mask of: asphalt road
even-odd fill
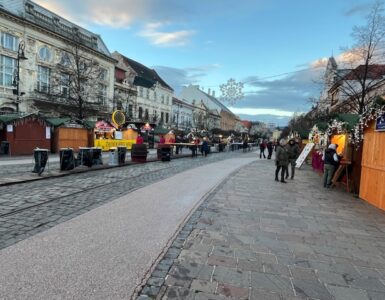
[[[0,250],[0,299],[127,299],[141,281],[185,219],[189,216],[191,211],[197,206],[208,192],[234,171],[256,159],[256,155],[251,153],[238,157],[211,163],[175,175],[138,189],[119,198],[80,215],[4,249]],[[116,183],[114,189],[120,184]]]

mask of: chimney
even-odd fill
[[[215,91],[213,89],[212,94],[212,96],[215,97]]]
[[[211,91],[210,87],[209,89],[208,87],[208,93],[206,94],[210,95]]]

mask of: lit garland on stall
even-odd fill
[[[374,102],[371,107],[370,107],[365,111],[363,113],[360,117],[359,121],[355,126],[351,132],[349,136],[349,141],[354,145],[356,149],[358,149],[364,138],[364,129],[368,127],[370,122],[374,120],[377,120],[381,115],[385,113],[385,105],[379,105],[378,103]]]
[[[339,134],[344,133],[347,131],[346,126],[348,124],[347,122],[339,121],[335,119],[329,123],[327,130],[326,128],[326,133],[329,137],[330,136],[334,134]]]

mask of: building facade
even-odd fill
[[[116,78],[115,91],[115,96],[117,105],[124,108],[129,119],[135,122],[148,122],[158,125],[169,126],[171,122],[173,90],[157,73],[156,71],[145,66],[117,52],[113,52],[112,57],[117,60],[117,72],[121,75]],[[126,89],[127,93],[120,97],[119,94],[122,90],[123,85]],[[129,94],[127,89],[133,90],[134,93]]]
[[[201,110],[207,108],[209,112],[206,116],[214,118],[208,123],[214,123],[215,128],[219,128],[222,130],[236,130],[237,125],[240,121],[239,117],[234,114],[224,105],[217,99],[215,98],[215,94],[210,93],[210,91],[207,93],[203,91],[196,85],[190,85],[183,88],[180,94],[180,98],[185,100],[194,106],[200,107]]]
[[[191,128],[195,127],[193,123],[193,120],[194,106],[193,106],[185,101],[179,99],[175,97],[173,97],[172,108],[172,125],[171,123],[172,128],[179,129],[177,130],[187,131],[191,130]]]
[[[61,116],[65,115],[91,119],[96,119],[110,113],[113,108],[113,102],[115,61],[111,56],[101,37],[76,25],[29,0],[2,0],[0,10],[0,24],[1,38],[0,57],[1,61],[0,86],[0,112],[5,113],[19,112],[24,113],[39,113],[49,116]]]

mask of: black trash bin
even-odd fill
[[[8,155],[9,153],[9,142],[7,141],[1,141],[0,148],[0,154]]]
[[[74,153],[72,148],[61,148],[59,153],[60,155],[60,170],[63,171],[71,170],[75,168],[75,162]]]
[[[97,147],[93,147],[92,150],[92,165],[103,165],[102,154],[102,148]]]
[[[93,163],[93,152],[91,148],[85,147],[79,147],[79,150],[78,159],[80,163],[80,165],[84,165],[88,167],[92,167]]]
[[[118,146],[117,149],[118,160],[118,164],[125,164],[126,155],[127,149],[125,146]]]
[[[161,160],[164,161],[170,161],[171,159],[171,149],[170,145],[162,145],[161,149],[160,147],[160,152]]]
[[[45,168],[48,158],[48,149],[35,149],[34,152],[34,157],[35,163],[34,168],[32,172],[37,174],[40,175],[42,174]]]

